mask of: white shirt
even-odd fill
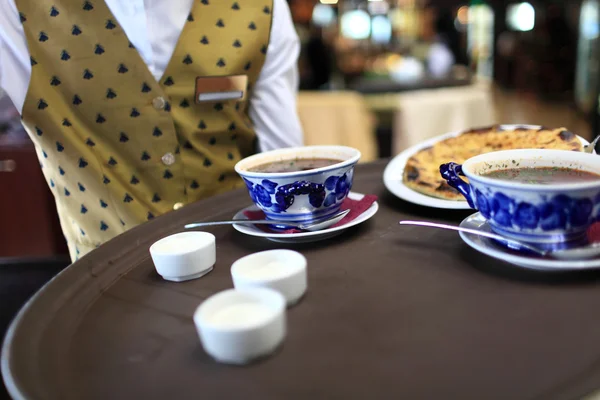
[[[299,40],[294,28],[288,6],[285,0],[274,0],[271,36],[264,65],[254,89],[249,108],[249,114],[254,124],[261,150],[265,151],[283,147],[299,146],[303,144],[303,136],[296,109],[296,93],[298,86],[298,75],[297,64],[300,48]],[[195,0],[104,0],[156,79],[160,79],[170,59],[189,13]],[[30,60],[25,36],[14,0],[0,0],[0,89],[4,90],[21,113],[27,91],[31,74]],[[173,7],[173,1],[179,2],[179,6]]]

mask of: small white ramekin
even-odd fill
[[[230,364],[246,364],[256,359],[265,357],[273,353],[283,341],[286,335],[286,314],[285,299],[279,292],[265,288],[248,288],[244,289],[231,289],[220,292],[208,298],[197,309],[193,317],[202,346],[209,355],[220,362]]]
[[[285,297],[288,306],[295,304],[303,296],[307,289],[307,260],[301,253],[290,250],[282,250],[279,249],[260,252],[243,257],[232,264],[231,271],[234,287],[239,289],[251,287],[267,287],[278,291]]]
[[[174,234],[166,237],[154,243],[149,250],[157,272],[166,280],[178,282],[199,278],[211,271],[216,261],[216,251],[215,236],[206,232],[191,231]]]

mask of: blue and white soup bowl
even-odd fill
[[[553,247],[557,244],[578,240],[585,240],[586,231],[592,223],[600,220],[600,180],[554,184],[524,183],[497,179],[481,176],[492,171],[513,168],[555,167],[560,168],[571,168],[600,174],[600,155],[565,150],[533,149],[521,149],[486,153],[469,159],[461,165],[451,163],[440,165],[441,176],[465,197],[470,207],[478,210],[487,220],[492,230],[507,237],[548,247]],[[467,176],[469,183],[459,177]]]
[[[243,179],[246,184],[251,199],[265,214],[267,219],[295,222],[309,222],[316,219],[324,218],[337,212],[350,191],[353,182],[354,168],[361,156],[360,151],[351,147],[339,146],[303,146],[305,147],[287,148],[256,154],[239,161],[235,166],[235,170]],[[293,161],[300,159],[325,159],[340,160],[332,165],[308,170],[292,172],[250,172],[249,170],[261,165],[279,161]],[[286,226],[275,226],[284,230]]]

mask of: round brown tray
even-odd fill
[[[70,266],[49,283],[23,309],[7,334],[2,356],[2,372],[11,394],[18,399],[300,399],[424,399],[447,398],[474,399],[576,399],[600,386],[600,287],[597,274],[552,275],[527,273],[479,254],[464,245],[456,233],[398,226],[398,219],[426,218],[458,222],[468,213],[420,208],[401,201],[384,192],[381,176],[385,162],[358,166],[353,191],[380,195],[380,212],[370,220],[329,241],[299,245],[283,245],[242,235],[228,225],[209,230],[217,236],[217,263],[213,272],[200,279],[182,283],[165,282],[156,274],[147,249],[155,240],[182,229],[183,223],[228,218],[250,202],[246,192],[237,191],[188,206],[125,233]],[[205,297],[232,286],[228,267],[241,256],[271,248],[292,248],[301,251],[308,258],[309,288],[303,301],[288,311],[288,335],[279,353],[247,368],[217,364],[203,352],[192,321],[192,313]]]

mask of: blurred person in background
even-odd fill
[[[35,145],[42,170],[56,201],[58,213],[71,256],[75,260],[117,235],[157,216],[204,198],[239,187],[244,183],[234,172],[235,163],[254,152],[303,144],[302,132],[296,112],[297,62],[300,47],[286,0],[182,0],[174,3],[154,0],[0,0],[0,85],[21,113],[23,125]]]
[[[305,46],[306,59],[309,72],[307,84],[303,89],[310,90],[317,90],[325,88],[330,81],[332,70],[332,59],[333,49],[324,41],[322,29],[311,23],[309,37]]]
[[[454,19],[449,9],[439,9],[433,6],[428,6],[426,9],[430,14],[425,23],[432,24],[431,36],[429,39],[431,42],[427,57],[427,67],[429,72],[436,77],[443,77],[448,75],[455,64],[466,64],[466,55],[463,55],[460,43],[460,36],[454,25]]]

